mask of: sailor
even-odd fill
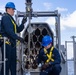
[[[37,66],[41,67],[40,74],[41,75],[60,75],[61,69],[61,65],[60,67],[61,60],[60,55],[57,49],[55,48],[54,47],[52,44],[53,41],[51,36],[47,35],[43,37],[42,40],[42,44],[43,48],[39,51],[38,59],[38,63],[39,65]]]
[[[1,21],[1,25],[2,37],[6,37],[6,41],[7,39],[6,44],[6,57],[7,61],[6,62],[6,67],[5,65],[6,69],[5,67],[6,73],[6,75],[9,75],[9,69],[11,71],[11,75],[16,75],[16,40],[18,40],[23,43],[24,43],[24,39],[20,37],[15,33],[17,33],[21,32],[24,28],[24,23],[26,23],[27,19],[26,17],[23,18],[20,26],[17,25],[13,17],[15,10],[16,10],[15,5],[13,2],[9,2],[5,5],[5,10],[7,12],[3,14]],[[3,59],[4,57],[4,49],[2,44],[1,48],[2,54],[2,60],[5,60]],[[5,75],[3,74],[4,72],[3,66],[4,66],[2,63],[2,67],[0,75]]]

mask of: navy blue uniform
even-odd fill
[[[16,35],[14,25],[11,20],[13,20],[14,23],[16,23],[11,15],[10,15],[6,13],[5,13],[2,18],[1,23],[1,28],[3,38],[4,36],[8,38],[10,43],[11,44],[6,44],[6,59],[7,57],[6,66],[6,75],[9,75],[9,68],[11,71],[11,75],[16,75],[16,41],[18,38],[17,33]],[[19,27],[16,25],[17,32],[21,32],[23,30],[24,26],[25,25],[20,25]],[[3,51],[4,53],[3,44],[1,49],[2,53],[2,61],[3,59],[3,53],[4,55]],[[3,75],[3,63],[2,66],[1,75]]]
[[[61,60],[60,55],[57,49],[55,47],[54,50],[52,52],[52,57],[54,60],[55,61],[50,61],[49,63],[49,67],[48,67],[43,71],[40,72],[40,75],[59,75],[61,71],[61,65],[60,67]],[[43,49],[41,49],[38,56],[38,64],[43,62],[44,64],[45,62],[48,58],[45,53]],[[46,50],[48,51],[47,52],[49,53],[50,52],[50,48]]]

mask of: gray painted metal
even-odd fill
[[[56,46],[58,48],[59,52],[61,50],[60,45],[61,45],[61,38],[60,35],[62,34],[60,33],[60,14],[58,14],[58,11],[54,11],[54,12],[51,11],[51,12],[35,12],[34,13],[32,12],[32,17],[48,17],[49,16],[49,17],[55,17],[56,18],[56,44],[58,45]],[[61,64],[62,65],[62,72],[61,72],[61,75],[64,75],[65,72],[65,75],[67,75],[66,71],[67,72],[67,70],[66,70],[67,68],[66,68],[67,62]],[[27,13],[24,12],[17,11],[17,15],[16,16],[17,19],[18,17],[23,17],[23,16],[26,16]],[[37,74],[37,72],[33,72],[33,73]],[[30,21],[29,21],[29,25],[30,25]],[[62,58],[62,60],[66,60]],[[30,40],[30,37],[29,37],[29,40]],[[29,50],[30,51],[30,49]],[[30,47],[29,47],[30,48]],[[64,49],[65,50],[65,49]],[[62,52],[61,52],[62,53]],[[30,72],[31,72],[31,71]],[[32,73],[31,74],[32,74]]]
[[[73,45],[74,57],[74,75],[76,75],[76,44],[75,40],[76,36],[72,36],[73,41]]]
[[[58,16],[58,10],[54,10],[56,11],[43,12],[44,11],[38,12],[32,12],[31,17],[47,17],[52,16],[53,17]],[[17,11],[17,15],[15,16],[20,17],[28,16],[26,15],[29,13],[18,11]]]
[[[68,70],[67,66],[66,53],[64,45],[61,45],[60,48],[60,52],[62,61],[61,66],[62,66],[62,70],[60,75],[68,75],[68,71],[67,68]]]
[[[59,50],[60,51],[62,49],[66,50],[65,49],[61,47],[61,40],[60,33],[61,35],[60,30],[60,15],[56,9],[55,11],[43,12],[44,11],[40,12],[34,12],[30,13],[29,11],[28,14],[26,10],[26,12],[23,12],[17,11],[17,13],[15,17],[17,21],[18,16],[19,17],[22,17],[27,16],[29,19],[29,25],[30,27],[30,22],[32,21],[30,21],[32,17],[56,17],[56,35],[57,43],[57,47]],[[66,68],[66,64],[67,66],[66,62],[61,64],[62,66],[62,70],[61,75],[65,75],[66,75],[66,70],[65,72]],[[35,72],[31,72],[30,70],[31,75],[39,75],[39,72],[33,71]],[[29,52],[30,50],[30,43],[31,42],[29,42],[28,46],[29,48]],[[19,72],[16,73],[19,75],[21,75],[21,70],[19,74]],[[30,41],[30,34],[29,33],[29,37],[28,42],[29,40]],[[22,65],[24,63],[19,64]],[[30,8],[31,8],[31,7],[30,6]],[[62,52],[61,51],[61,53],[62,53]],[[29,53],[29,55],[30,55],[30,54]],[[20,60],[21,60],[21,59],[20,58]],[[22,60],[22,62],[23,62],[23,61]],[[22,75],[23,75],[23,74],[22,73]],[[65,73],[65,74],[64,74],[64,73]]]
[[[3,37],[4,43],[4,61],[0,60],[0,69],[1,67],[2,62],[4,65],[4,75],[6,75],[6,70],[5,72],[6,64],[6,49],[5,45],[6,47],[5,41],[6,43],[6,37]],[[0,59],[3,59],[1,57],[3,56],[1,56]]]

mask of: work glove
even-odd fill
[[[48,66],[50,65],[48,61],[46,64],[45,62],[45,66],[48,67],[50,67]]]
[[[18,38],[18,39],[20,42],[25,44],[25,42],[23,38],[19,37]]]
[[[21,24],[25,24],[27,20],[27,17],[23,17],[22,22]]]
[[[49,63],[46,63],[42,65],[41,70],[42,71],[49,67]]]

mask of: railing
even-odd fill
[[[2,37],[1,39],[0,37],[0,40],[4,40],[3,41],[4,46],[3,44],[4,48],[4,60],[2,61],[1,59],[0,64],[4,64],[4,67],[3,65],[4,68],[4,72],[3,70],[4,74],[5,75],[6,75],[6,68],[5,70],[6,66],[6,49],[5,45],[6,47],[5,41],[6,43],[6,37]]]

